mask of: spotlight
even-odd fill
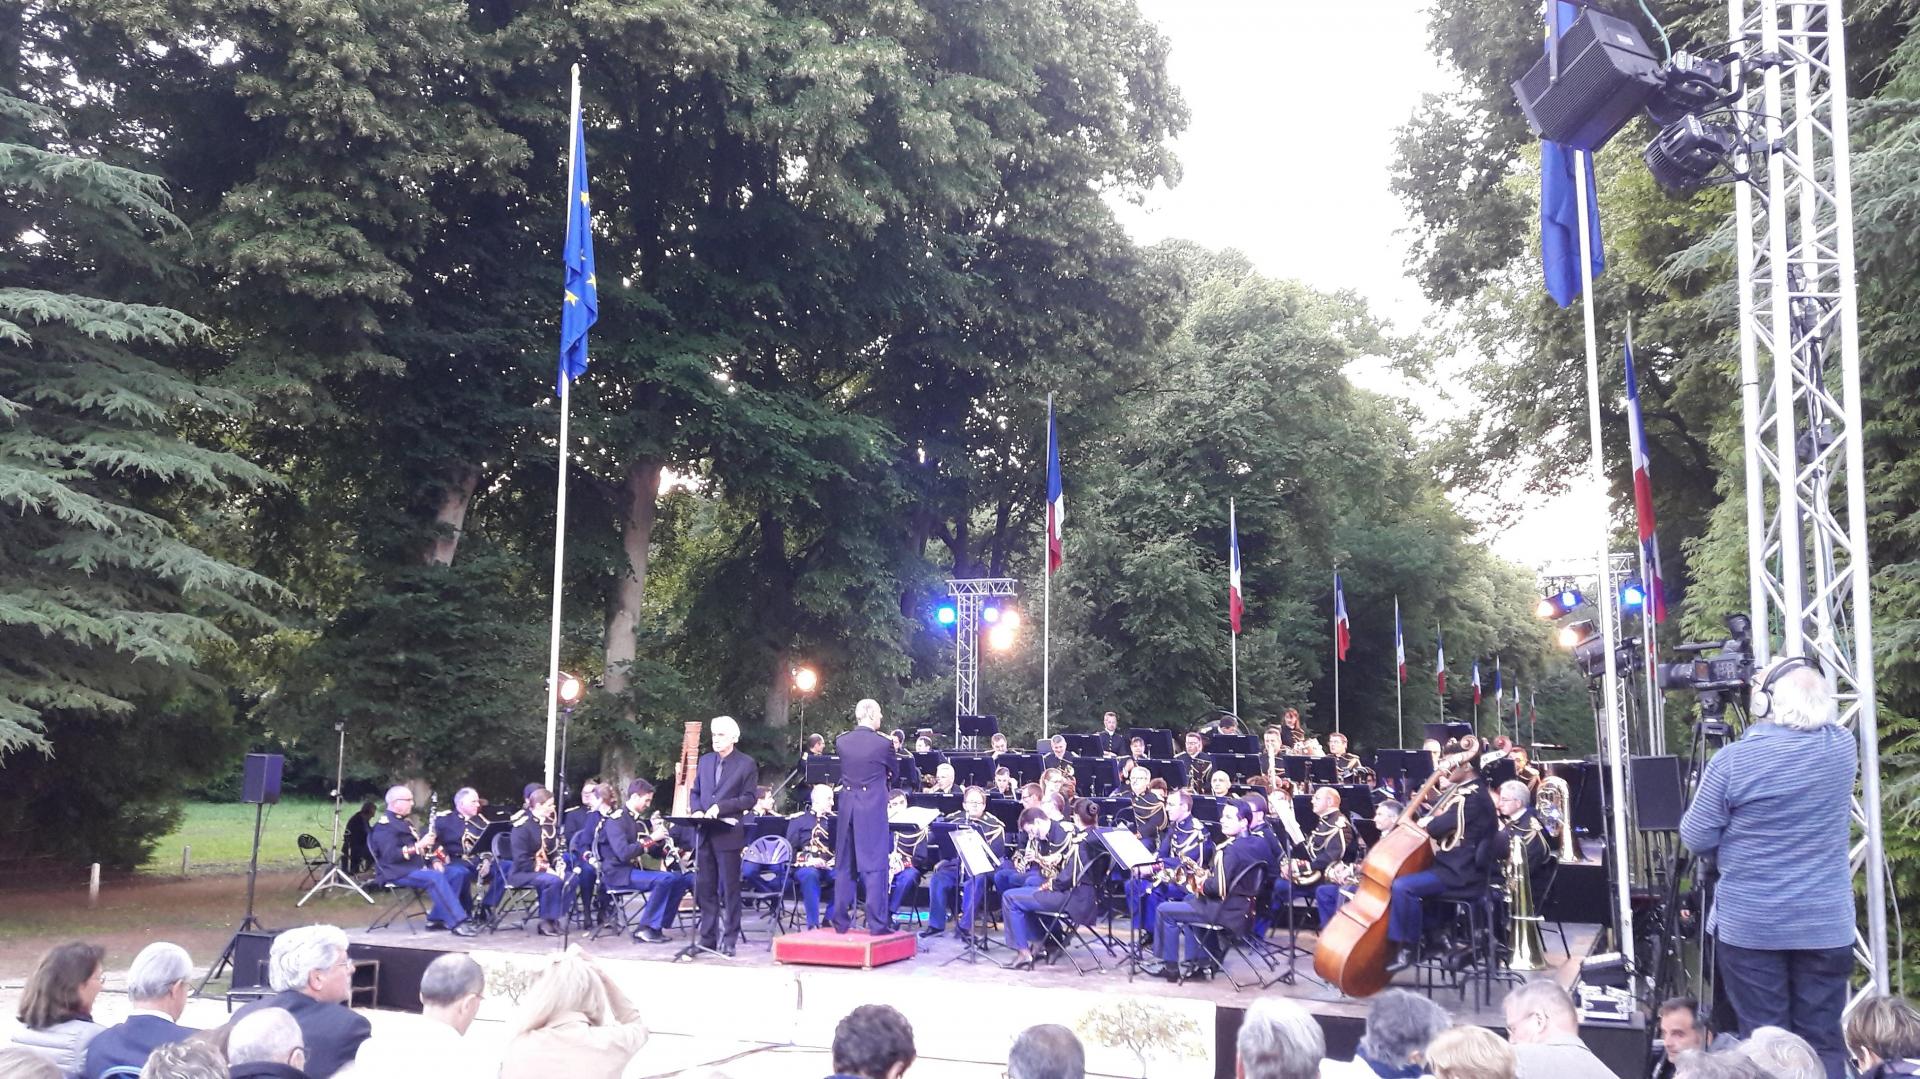
[[[1584,596],[1578,588],[1570,588],[1543,597],[1536,608],[1536,616],[1542,620],[1551,621],[1570,613],[1580,607],[1584,602]]]
[[[1620,605],[1623,610],[1630,611],[1636,611],[1642,608],[1646,599],[1646,591],[1638,581],[1629,581],[1624,583],[1620,591]]]
[[[952,603],[942,603],[936,608],[935,619],[938,624],[944,627],[950,627],[954,625],[957,619],[957,609]]]
[[[800,667],[793,670],[793,684],[795,689],[802,693],[812,693],[818,685],[818,675],[813,669],[806,667]]]
[[[1706,122],[1694,115],[1686,115],[1661,130],[1644,151],[1643,160],[1656,182],[1668,191],[1685,192],[1707,185],[1715,171],[1727,162],[1738,146],[1738,137],[1732,128],[1724,124]]]
[[[1663,88],[1647,105],[1648,114],[1654,122],[1663,126],[1673,123],[1688,114],[1698,114],[1718,107],[1732,98],[1727,90],[1728,74],[1726,64],[1679,51],[1659,70],[1663,80]]]
[[[1599,636],[1595,623],[1589,619],[1572,623],[1560,629],[1557,638],[1560,648],[1573,649]]]
[[[993,605],[987,605],[982,608],[981,613],[981,620],[990,625],[995,623],[999,620],[1000,612],[998,607]]]
[[[1013,645],[1015,638],[1015,626],[1006,622],[1001,622],[986,633],[988,645],[996,651],[1005,651]]]
[[[570,673],[560,672],[556,690],[559,701],[563,704],[571,705],[579,699],[583,691],[583,684],[580,679]]]
[[[1000,625],[1011,632],[1017,630],[1022,621],[1019,611],[1015,609],[1009,608],[1001,614]]]

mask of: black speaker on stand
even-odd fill
[[[243,920],[196,990],[196,996],[234,962],[237,950],[249,934],[272,936],[254,916],[259,851],[263,827],[265,805],[279,802],[284,756],[277,754],[248,754],[245,759],[242,803],[256,805],[256,820],[250,857],[246,906]]]

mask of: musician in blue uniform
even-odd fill
[[[1102,730],[1096,736],[1096,747],[1099,754],[1108,757],[1120,757],[1127,755],[1128,745],[1127,737],[1118,731],[1117,713],[1108,710],[1102,717]]]
[[[1214,766],[1211,756],[1204,751],[1205,739],[1199,731],[1186,733],[1184,741],[1185,749],[1175,755],[1175,760],[1185,762],[1188,770],[1187,790],[1204,793],[1211,790],[1211,776]]]
[[[1078,799],[1072,806],[1064,843],[1041,872],[1042,880],[1037,887],[1015,889],[1001,897],[1006,944],[1017,953],[1011,969],[1032,969],[1036,961],[1032,950],[1043,941],[1038,913],[1063,913],[1076,925],[1090,924],[1098,913],[1097,886],[1106,874],[1106,851],[1092,830],[1098,821],[1098,806],[1091,799]]]
[[[552,793],[542,786],[536,786],[528,796],[525,810],[516,816],[510,839],[512,863],[507,882],[513,887],[534,889],[537,896],[538,934],[558,936],[561,932],[560,919],[565,916],[573,895],[572,879],[562,855],[556,805]]]
[[[970,934],[982,896],[993,880],[993,874],[967,876],[965,886],[961,887],[962,865],[956,851],[956,857],[939,861],[928,878],[929,903],[928,924],[921,936],[934,936],[944,931],[954,892],[960,888],[961,898],[958,926],[962,936]],[[1007,854],[1004,824],[986,813],[987,796],[983,789],[972,785],[963,795],[963,810],[946,818],[947,822],[975,830],[993,854],[1004,862]]]
[[[377,885],[393,884],[418,889],[426,893],[430,902],[429,925],[438,924],[461,936],[474,936],[475,931],[461,902],[459,891],[468,874],[464,867],[443,869],[433,857],[434,842],[431,836],[421,838],[408,818],[413,806],[413,794],[407,786],[393,786],[386,794],[387,811],[379,816],[369,830],[369,844],[375,860]]]
[[[1361,844],[1358,832],[1342,811],[1340,793],[1331,786],[1322,786],[1313,791],[1312,808],[1319,821],[1314,830],[1292,856],[1285,859],[1282,877],[1273,887],[1274,910],[1283,910],[1295,894],[1313,894],[1322,928],[1328,925],[1341,902],[1340,887],[1351,878],[1351,863],[1359,857]]]
[[[888,895],[889,857],[892,847],[886,812],[896,759],[892,742],[878,731],[883,717],[877,701],[863,698],[855,707],[856,727],[836,738],[836,751],[841,760],[842,787],[835,841],[834,896],[828,918],[836,930],[844,933],[851,927],[851,908],[855,895],[863,891],[867,897],[866,920],[869,931],[875,934],[890,932],[890,913],[882,898]]]
[[[482,813],[480,796],[474,788],[462,787],[453,796],[453,808],[436,813],[430,824],[439,848],[448,852],[448,869],[463,868],[467,875],[458,886],[463,907],[484,921],[488,912],[497,904],[505,888],[504,874],[494,872],[492,853],[479,845],[490,822]],[[478,909],[473,905],[472,886],[478,880],[486,885]]]
[[[1232,934],[1246,933],[1253,914],[1252,907],[1258,891],[1262,844],[1245,842],[1245,830],[1251,818],[1251,810],[1242,799],[1225,801],[1221,809],[1220,826],[1224,839],[1215,851],[1198,893],[1192,899],[1167,902],[1158,907],[1154,944],[1160,964],[1145,968],[1147,973],[1173,978],[1180,976],[1182,960],[1190,964],[1185,972],[1190,975],[1211,964],[1194,923],[1222,925]]]
[[[1184,789],[1167,791],[1164,804],[1166,825],[1158,832],[1157,861],[1141,868],[1127,881],[1126,896],[1130,918],[1144,936],[1151,936],[1154,932],[1156,911],[1162,903],[1190,897],[1184,888],[1168,879],[1171,871],[1189,863],[1203,865],[1207,862],[1211,845],[1205,831],[1192,817],[1192,793]]]
[[[889,859],[890,883],[888,898],[889,921],[902,908],[908,895],[921,878],[930,830],[925,824],[903,830],[894,830],[893,826],[909,807],[907,791],[896,788],[889,793],[888,814],[889,828],[893,849]]]
[[[1016,889],[1037,887],[1042,878],[1037,867],[1037,859],[1053,856],[1063,836],[1057,833],[1057,826],[1038,806],[1030,806],[1023,809],[1017,820],[1019,834],[1015,848],[1011,849],[1009,857],[996,868],[992,878],[993,891],[1002,897]]]
[[[809,810],[789,820],[786,836],[789,846],[794,851],[793,878],[801,896],[807,929],[819,928],[821,919],[821,901],[824,888],[833,880],[836,821],[834,813],[834,789],[828,784],[817,784],[811,789]]]
[[[573,890],[588,923],[592,924],[596,913],[592,908],[593,897],[598,894],[597,868],[591,858],[598,831],[609,813],[617,809],[610,796],[611,786],[591,778],[580,788],[581,804],[567,811],[562,818],[560,833],[564,840],[564,862],[574,873]]]
[[[1497,819],[1495,806],[1484,790],[1478,771],[1477,739],[1468,738],[1465,745],[1449,741],[1437,766],[1445,786],[1440,799],[1421,824],[1433,841],[1434,861],[1432,868],[1402,876],[1393,881],[1388,913],[1388,938],[1395,949],[1387,968],[1394,972],[1410,965],[1424,934],[1423,901],[1432,895],[1473,899],[1490,890]]]
[[[643,778],[629,782],[624,809],[608,817],[598,832],[596,848],[604,888],[645,894],[645,899],[631,938],[641,943],[661,943],[667,940],[664,931],[692,886],[692,875],[667,869],[646,869],[641,860],[647,856],[663,862],[668,842],[665,827],[654,829],[646,818],[654,795],[654,786]]]

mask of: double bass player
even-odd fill
[[[1433,867],[1401,876],[1392,882],[1387,936],[1392,947],[1387,966],[1389,973],[1407,968],[1415,958],[1424,932],[1423,901],[1428,897],[1473,898],[1488,891],[1498,822],[1495,807],[1482,786],[1476,745],[1451,742],[1444,749],[1440,763],[1442,792],[1430,813],[1420,823],[1432,840]]]

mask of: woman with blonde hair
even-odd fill
[[[576,945],[557,958],[529,992],[505,1054],[498,1079],[546,1079],[558,1073],[573,1079],[617,1079],[650,1036],[642,1017],[613,980],[583,949]]]
[[[104,1027],[93,1021],[91,1011],[103,984],[104,948],[83,942],[70,942],[56,946],[45,955],[26,983],[16,1015],[23,1028],[13,1036],[13,1042],[36,1053],[66,1076],[79,1076],[84,1070],[87,1046]]]
[[[1442,1032],[1426,1047],[1425,1060],[1436,1079],[1515,1079],[1517,1066],[1515,1054],[1507,1042],[1487,1029],[1474,1026],[1456,1026]]]

